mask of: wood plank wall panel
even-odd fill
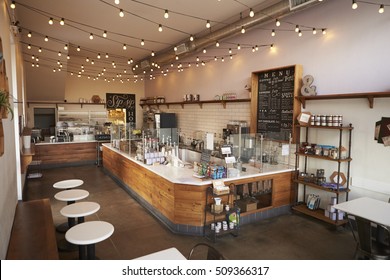
[[[285,172],[287,173],[283,173],[275,175],[273,179],[273,199],[272,206],[274,207],[278,207],[291,204],[292,198],[292,190],[293,186],[292,182],[293,176],[293,172]]]
[[[85,161],[96,161],[97,157],[96,142],[84,142],[82,143],[60,144],[35,145],[35,154],[33,158],[42,160],[42,164],[54,164],[69,163]]]

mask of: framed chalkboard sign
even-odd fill
[[[107,109],[126,109],[126,121],[127,123],[131,123],[135,125],[136,121],[136,105],[135,107],[136,98],[135,94],[128,94],[110,93],[106,93],[106,105]]]
[[[301,87],[302,71],[302,66],[298,65],[294,65],[284,67],[256,72],[252,72],[252,87],[251,110],[251,133],[262,133],[266,138],[283,141],[289,141],[290,135],[294,140],[297,134],[294,130],[296,119],[300,112],[300,104],[294,100],[296,95],[297,97]]]

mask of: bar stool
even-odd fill
[[[56,194],[55,194],[54,198],[60,201],[65,201],[69,205],[75,203],[75,201],[77,201],[85,198],[88,197],[89,193],[88,191],[80,189],[70,189],[72,190],[67,190],[61,191]],[[56,227],[57,232],[65,233],[69,228],[69,226],[71,222],[68,217],[68,223],[62,224]]]
[[[88,259],[92,260],[96,259],[95,252],[95,244],[104,240],[108,238],[113,234],[114,230],[114,226],[108,222],[102,221],[91,221],[78,224],[68,230],[65,235],[66,240],[72,244],[79,245],[79,259]]]
[[[57,189],[66,189],[66,190],[78,187],[82,185],[83,185],[84,181],[79,179],[69,179],[71,180],[67,180],[59,181],[53,184],[53,187]]]
[[[64,216],[68,218],[69,228],[71,228],[76,225],[75,219],[78,218],[78,222],[79,224],[84,222],[84,217],[96,213],[100,209],[100,205],[95,202],[81,202],[77,203],[70,204],[64,207],[59,212]],[[63,239],[58,242],[58,246],[59,250],[64,251],[74,251],[78,249],[74,244],[70,244],[66,239]]]

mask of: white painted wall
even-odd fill
[[[180,73],[173,71],[167,76],[146,81],[145,96],[165,95],[167,101],[181,101],[184,93],[200,94],[202,100],[213,99],[214,95],[229,92],[236,92],[239,98],[247,97],[247,92],[243,87],[250,82],[251,72],[295,64],[302,64],[304,75],[309,74],[314,76],[318,94],[390,91],[390,84],[388,74],[390,70],[390,52],[387,51],[390,41],[388,34],[390,27],[390,13],[379,14],[374,6],[361,4],[357,10],[351,10],[351,1],[324,1],[322,4],[291,16],[282,20],[304,25],[328,28],[327,36],[315,35],[305,31],[302,37],[298,37],[296,33],[279,31],[273,23],[263,27],[269,30],[255,29],[228,41],[255,44],[264,44],[275,43],[275,51],[267,49],[254,53],[250,50],[241,50],[230,62],[211,62],[204,67],[192,67]],[[367,100],[349,100],[309,102],[305,110],[320,114],[343,114],[345,122],[351,122],[355,128],[353,132],[352,165],[351,171],[352,183],[350,198],[366,195],[387,201],[390,196],[390,177],[388,173],[390,162],[390,148],[376,143],[373,139],[374,125],[382,116],[390,118],[390,98],[375,100],[374,109],[369,109]],[[217,127],[209,128],[219,131],[223,128],[213,119],[209,119]],[[324,145],[332,140],[330,134],[322,139]],[[277,36],[271,37],[271,28],[276,28]],[[282,23],[281,29],[294,29]],[[214,55],[210,49],[206,55]],[[197,122],[196,116],[192,121]],[[200,127],[199,123],[193,127]],[[203,113],[199,108],[199,114]]]

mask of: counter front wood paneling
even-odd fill
[[[106,170],[119,180],[134,193],[148,203],[148,208],[152,207],[158,213],[164,216],[171,223],[175,225],[183,225],[188,226],[203,227],[204,221],[204,211],[206,204],[206,190],[211,184],[211,180],[200,185],[182,184],[167,179],[157,174],[143,165],[107,147],[103,146],[103,165]],[[234,183],[235,185],[255,182],[261,180],[273,180],[272,205],[265,209],[258,209],[257,212],[265,211],[274,208],[282,206],[290,205],[291,198],[292,178],[292,171],[288,170],[274,174],[269,174],[259,173],[250,178],[234,179],[226,181],[226,184]],[[252,213],[243,213],[244,216]],[[172,168],[168,166],[163,168]]]
[[[96,161],[97,157],[97,146],[96,142],[82,142],[78,143],[72,142],[74,143],[54,143],[39,145],[40,144],[35,145],[35,152],[34,159],[38,159],[42,161],[42,164],[62,164],[79,162],[88,161]]]

